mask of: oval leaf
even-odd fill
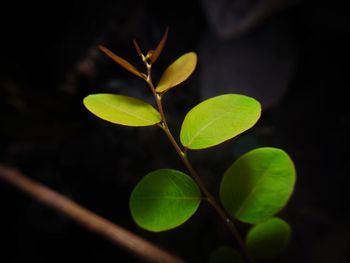
[[[99,46],[99,49],[109,57],[125,69],[139,77],[143,78],[145,76],[127,61],[121,57],[120,57],[105,47],[103,46]]]
[[[155,109],[149,104],[141,100],[134,98],[121,95],[107,94],[96,94],[94,95],[90,95],[84,98],[83,102],[86,108],[91,112],[100,118],[113,123],[118,124],[130,126],[146,126],[153,125],[160,122],[161,118],[159,112]]]
[[[247,235],[246,239],[246,243],[247,247],[254,257],[258,259],[271,259],[277,256],[282,253],[288,244],[290,237],[291,233],[291,229],[288,223],[278,218],[271,218],[271,219],[256,225],[251,228]]]
[[[209,258],[209,263],[242,263],[244,262],[242,258],[238,252],[231,247],[229,246],[223,246],[214,250],[211,254]]]
[[[150,231],[158,232],[174,228],[182,224],[190,218],[195,212],[199,206],[201,199],[200,191],[197,185],[189,176],[179,171],[168,169],[160,169],[152,172],[148,174],[137,184],[132,193],[130,199],[130,208],[132,216],[135,221],[140,227]]]
[[[161,93],[165,92],[171,88],[183,82],[191,75],[195,68],[197,63],[197,56],[195,52],[190,52],[183,55],[170,65],[163,74],[156,88],[156,92]]]
[[[260,117],[261,109],[259,102],[252,98],[246,96],[235,94],[225,94],[207,100],[201,103],[188,112],[182,125],[180,137],[182,143],[186,148],[193,149],[202,149],[217,145],[236,136],[252,127]]]
[[[274,215],[284,207],[288,201],[293,191],[296,177],[293,163],[289,156],[284,151],[274,148],[258,148],[247,153],[234,162],[232,166],[226,171],[220,185],[220,198],[223,205],[228,212],[237,219],[243,222],[250,223],[257,223],[266,220]]]

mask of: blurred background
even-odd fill
[[[122,127],[105,122],[90,114],[83,106],[82,99],[89,94],[106,92],[130,95],[152,101],[152,97],[145,83],[120,67],[97,50],[97,45],[102,44],[142,69],[131,40],[137,39],[143,51],[154,49],[168,25],[170,30],[167,44],[154,69],[154,79],[158,79],[168,64],[184,53],[195,50],[199,55],[199,64],[193,76],[183,84],[166,94],[164,103],[170,124],[177,136],[185,113],[199,102],[209,97],[225,93],[239,93],[249,95],[261,101],[264,109],[261,120],[253,129],[233,140],[208,150],[190,152],[190,158],[213,193],[217,195],[219,182],[225,170],[237,157],[255,147],[266,146],[280,147],[287,151],[295,162],[298,175],[296,189],[288,207],[279,215],[290,223],[293,229],[292,241],[287,251],[273,262],[350,262],[350,221],[348,191],[350,165],[348,159],[350,120],[346,95],[350,85],[349,71],[350,19],[345,4],[326,1],[274,0],[162,1],[128,1],[50,2],[43,3],[10,1],[1,4],[0,79],[0,163],[16,167],[30,177],[62,193],[95,212],[159,245],[191,262],[206,262],[211,252],[218,246],[231,244],[231,238],[211,208],[204,204],[188,222],[177,229],[161,233],[149,233],[138,228],[131,219],[128,207],[129,196],[134,186],[146,173],[159,168],[184,169],[163,133],[155,127],[137,128]],[[0,181],[0,233],[1,251],[0,262],[63,262],[68,260],[83,262],[139,262],[137,259],[101,238]],[[239,230],[246,231],[246,226],[241,225]]]

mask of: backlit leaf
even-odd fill
[[[137,184],[132,193],[130,199],[130,208],[132,216],[135,221],[140,227],[150,231],[158,232],[174,228],[182,224],[190,218],[195,212],[200,204],[201,198],[200,190],[192,178],[179,171],[168,169],[160,169],[152,172],[148,174]]]
[[[217,145],[236,136],[252,127],[256,123],[260,116],[261,110],[260,104],[254,99],[246,96],[235,94],[227,94],[211,98],[199,104],[189,111],[186,116],[182,125],[180,137],[182,145],[190,149],[202,149]]]
[[[167,39],[168,33],[168,28],[167,28],[162,38],[157,47],[152,54],[151,59],[150,58],[151,63],[153,63],[157,60],[163,49],[165,45]]]
[[[143,74],[139,71],[127,61],[121,57],[115,54],[104,46],[99,46],[99,49],[109,57],[125,69],[139,77],[143,78]]]
[[[294,166],[292,161],[288,155],[282,150],[275,148],[258,148],[247,153],[234,162],[225,173],[221,182],[220,189],[220,198],[223,205],[228,212],[237,219],[243,222],[255,224],[264,221],[273,216],[283,208],[287,203],[293,191],[296,179]]]
[[[94,114],[104,120],[117,124],[125,125],[130,126],[146,126],[153,125],[160,122],[161,118],[159,112],[155,109],[149,104],[141,100],[134,98],[121,95],[109,94],[93,94],[95,95],[90,95],[84,98],[84,104],[87,109]]]
[[[197,63],[197,56],[195,52],[190,52],[183,55],[170,65],[163,74],[156,88],[156,92],[163,93],[184,81],[191,75],[195,68]]]
[[[246,239],[246,243],[247,247],[254,257],[258,259],[271,259],[281,254],[288,244],[290,237],[291,233],[291,229],[288,223],[279,218],[271,218],[271,219],[253,226],[248,233]]]

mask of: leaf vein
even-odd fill
[[[239,209],[237,210],[236,215],[237,217],[247,205],[248,202],[252,197],[256,191],[259,187],[259,185],[265,178],[268,173],[269,168],[272,166],[273,162],[276,158],[273,158],[269,165],[268,165],[266,169],[261,176],[254,187],[252,189],[245,200],[243,202]]]

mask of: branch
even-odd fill
[[[63,214],[89,229],[91,231],[96,233],[109,240],[117,246],[128,251],[142,259],[151,262],[184,263],[184,261],[166,252],[149,242],[121,227],[98,215],[90,211],[71,200],[43,185],[28,178],[15,169],[9,168],[0,164],[0,179],[1,179],[21,190],[59,213]]]
[[[193,167],[186,155],[185,150],[183,151],[178,144],[172,134],[167,123],[166,117],[163,108],[161,98],[162,100],[162,94],[158,94],[152,81],[151,69],[152,65],[145,62],[147,69],[147,77],[145,80],[149,86],[155,98],[159,112],[161,116],[161,122],[159,126],[166,134],[177,153],[191,175],[196,182],[209,203],[216,211],[225,224],[227,225],[238,245],[238,247],[244,257],[246,262],[251,263],[255,263],[254,259],[246,247],[244,242],[239,233],[233,221],[226,214],[223,208],[219,204],[214,197],[207,188],[201,178]]]

